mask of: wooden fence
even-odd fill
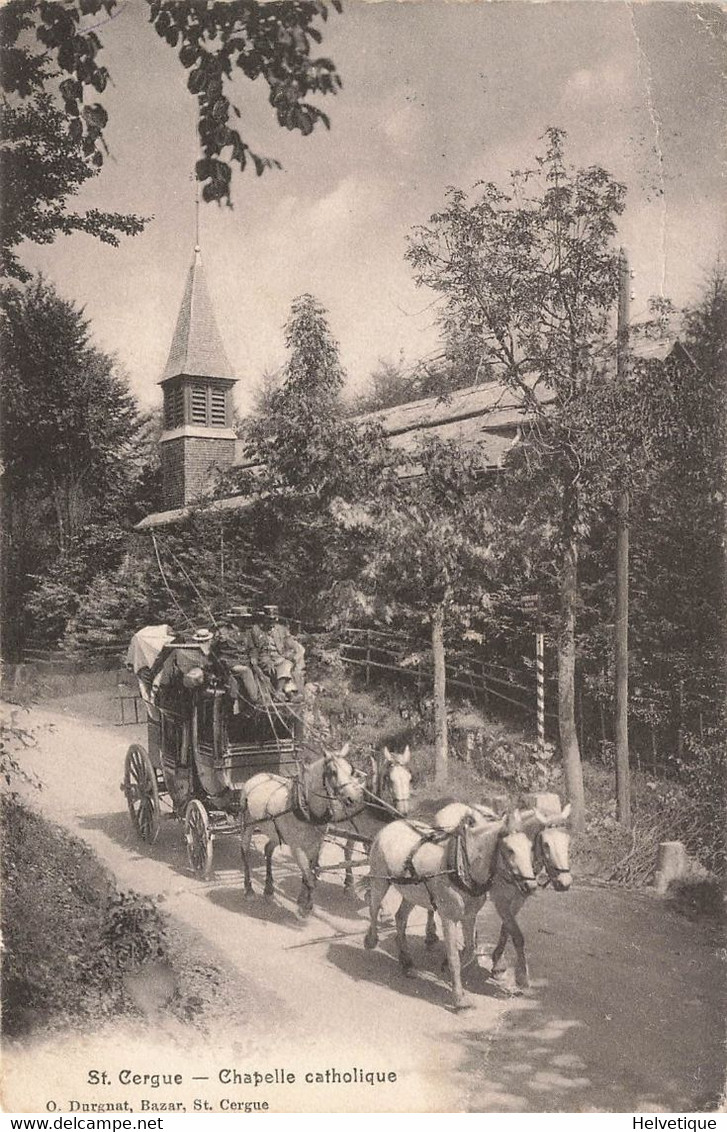
[[[375,671],[388,671],[412,680],[417,684],[420,696],[433,685],[433,662],[429,644],[403,634],[381,630],[347,628],[340,632],[341,657],[345,664],[363,670],[367,685]],[[536,718],[537,683],[535,663],[530,671],[525,665],[521,671],[485,661],[468,650],[448,650],[446,667],[447,685],[470,694],[487,711],[491,700],[504,702],[531,717],[534,725]],[[546,718],[557,720],[557,712],[546,710]]]
[[[433,664],[431,648],[427,641],[393,630],[349,627],[338,631],[335,637],[345,664],[362,672],[368,685],[376,672],[389,672],[416,685],[421,698],[429,694],[433,685]],[[484,660],[472,650],[448,650],[446,672],[448,686],[468,695],[484,712],[495,709],[498,703],[507,705],[535,727],[536,715],[536,669],[533,657],[532,668],[524,664],[519,670]],[[23,651],[23,663],[43,668],[51,672],[80,672],[91,669],[122,669],[128,641],[125,637],[73,651],[53,650],[31,643]],[[122,723],[134,723],[144,718],[139,709],[138,699],[131,687],[119,696]],[[292,622],[293,631],[311,634],[316,631]],[[557,712],[546,709],[546,719],[557,720]],[[550,704],[555,703],[551,677]]]

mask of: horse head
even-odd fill
[[[412,756],[408,744],[402,754],[389,752],[388,747],[384,747],[383,760],[379,765],[378,785],[378,791],[381,796],[388,790],[394,808],[404,817],[408,815],[410,806],[410,792],[412,775],[409,765]]]
[[[541,827],[534,840],[533,847],[536,860],[545,869],[548,880],[557,891],[566,891],[572,885],[572,876],[569,863],[569,855],[570,835],[567,829],[563,828],[572,809],[569,802],[560,813],[554,814],[543,813],[536,808],[535,815]]]
[[[338,752],[325,750],[324,755],[323,782],[326,792],[330,798],[340,801],[347,809],[359,805],[363,805],[365,775],[353,768],[347,757],[350,749],[350,743],[346,743]]]
[[[515,885],[522,895],[530,895],[537,890],[537,880],[534,872],[532,844],[531,840],[524,831],[520,812],[516,809],[505,816],[497,844],[497,857],[495,870],[502,879]]]

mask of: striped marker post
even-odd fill
[[[545,696],[544,673],[544,634],[539,627],[536,633],[536,662],[537,684],[537,735],[538,751],[542,754],[545,748]]]

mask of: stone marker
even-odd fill
[[[681,879],[689,874],[689,863],[685,847],[680,841],[660,842],[658,850],[657,866],[654,878],[654,887],[657,893],[664,894],[672,880]]]

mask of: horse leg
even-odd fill
[[[530,986],[529,974],[527,964],[524,945],[524,937],[513,915],[509,929],[516,952],[515,980],[516,984],[519,988],[526,988]]]
[[[403,897],[395,916],[397,938],[399,957],[399,961],[405,975],[412,978],[414,974],[414,965],[408,947],[406,936],[406,925],[412,909],[412,906]]]
[[[344,890],[351,890],[354,886],[354,878],[351,866],[353,855],[353,845],[351,841],[346,841],[344,849],[345,876],[344,881]]]
[[[476,925],[477,907],[467,913],[463,919],[463,930],[464,948],[461,959],[462,968],[465,968],[475,962],[477,953],[476,948]]]
[[[364,939],[364,945],[368,950],[376,947],[378,942],[377,921],[381,904],[390,885],[388,881],[375,878],[369,878],[369,908],[370,924]]]
[[[462,989],[460,959],[458,945],[456,922],[442,916],[442,926],[448,962],[451,977],[454,1005],[457,1010],[469,1008],[470,1004]]]
[[[272,857],[277,846],[272,840],[267,842],[265,847],[266,871],[266,878],[264,890],[264,895],[270,897],[274,895],[273,871],[272,866]]]
[[[500,938],[493,954],[493,974],[498,973],[504,969],[500,962],[508,936],[511,938],[516,952],[515,980],[518,987],[525,988],[530,985],[524,946],[524,938],[516,919],[524,903],[524,897],[516,893],[512,893],[509,889],[502,892],[498,889],[493,889],[492,898],[502,923]]]
[[[503,954],[510,934],[507,926],[502,922],[501,929],[497,944],[492,954],[491,961],[491,972],[493,976],[504,973],[506,969],[506,965],[502,960]]]
[[[244,898],[249,899],[254,895],[254,890],[252,884],[248,858],[253,834],[253,826],[243,826],[241,836],[241,856],[244,879]]]
[[[429,909],[427,913],[427,920],[425,934],[425,943],[426,947],[432,947],[438,940],[434,910]]]
[[[315,888],[316,880],[314,869],[317,862],[317,853],[313,864],[309,859],[304,850],[300,848],[293,848],[293,855],[301,871],[302,877],[302,884],[297,903],[298,913],[302,918],[307,918],[311,913],[313,906],[313,892]]]

